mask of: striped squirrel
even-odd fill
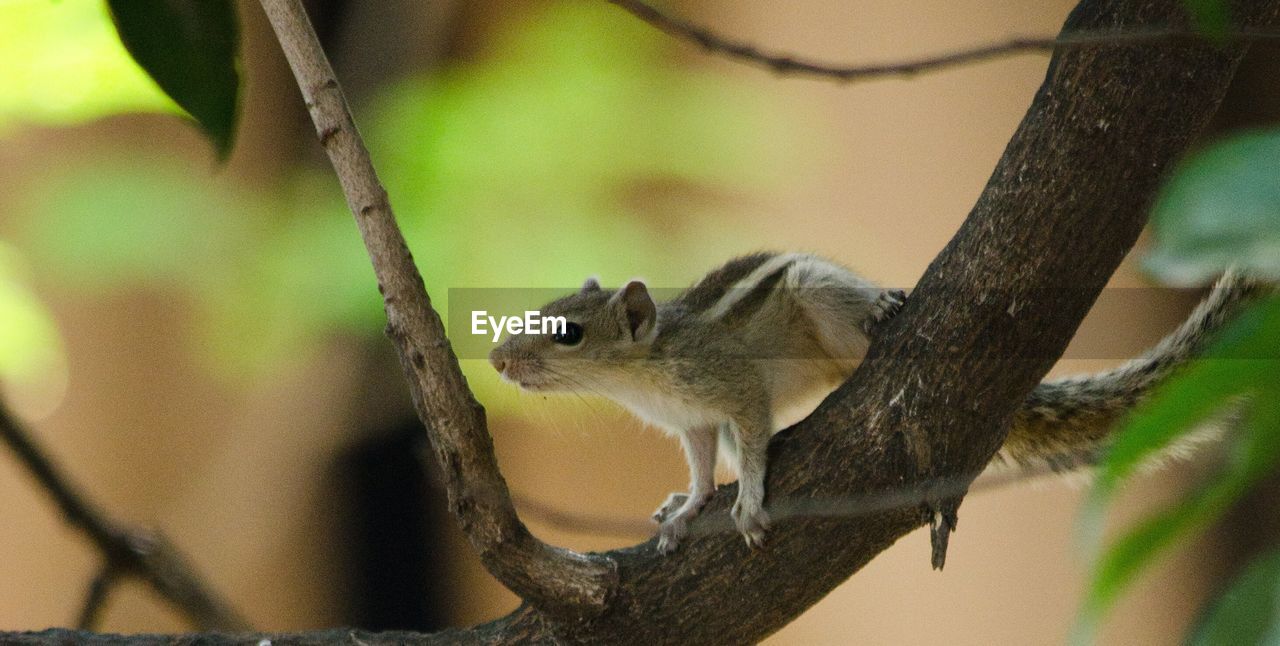
[[[606,290],[592,277],[576,293],[546,304],[541,314],[566,317],[567,326],[553,334],[513,334],[490,353],[490,362],[505,380],[531,391],[593,392],[618,402],[643,420],[680,438],[692,477],[688,493],[672,493],[653,516],[660,524],[658,549],[665,554],[675,550],[715,488],[713,476],[718,451],[739,476],[739,491],[730,515],[750,547],[762,546],[770,519],[764,508],[767,444],[772,434],[807,415],[856,369],[878,325],[901,309],[906,295],[899,290],[883,290],[836,263],[808,254],[756,253],[729,261],[668,302],[656,303],[642,281],[631,281],[619,290]],[[1042,382],[1016,414],[997,460],[1024,466],[1046,464],[1058,470],[1088,462],[1107,436],[1111,424],[1157,382],[1194,352],[1201,339],[1220,326],[1251,288],[1229,274],[1181,327],[1142,357],[1102,374]]]

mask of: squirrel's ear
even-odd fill
[[[656,322],[656,306],[643,282],[636,280],[628,283],[614,295],[613,299],[621,305],[632,340],[638,341],[647,337],[653,332]]]
[[[586,279],[581,288],[580,293],[588,293],[602,290],[598,278],[593,276]]]

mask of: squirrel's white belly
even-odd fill
[[[765,380],[769,395],[773,424],[772,432],[776,432],[798,422],[807,416],[852,373],[858,362],[827,359],[784,359],[780,360],[761,360],[759,368]]]
[[[728,420],[726,415],[711,408],[659,389],[623,387],[606,394],[625,407],[642,420],[671,434],[678,434],[688,429],[717,425]]]
[[[852,371],[852,366],[828,360],[767,360],[762,367],[770,402],[774,432],[798,422],[814,410]],[[645,422],[674,434],[693,428],[719,425],[730,420],[726,413],[697,400],[680,396],[680,389],[649,387],[634,383],[616,384],[603,394],[622,405]]]

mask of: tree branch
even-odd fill
[[[108,564],[103,567],[90,583],[76,625],[79,629],[92,630],[97,624],[101,610],[117,580],[119,574],[113,566]]]
[[[788,54],[768,53],[756,45],[719,34],[697,24],[672,16],[641,0],[606,0],[654,27],[678,39],[694,43],[711,53],[747,64],[765,68],[779,74],[825,78],[847,83],[892,77],[905,77],[1027,53],[1042,53],[1071,49],[1130,46],[1148,44],[1205,42],[1206,35],[1193,29],[1164,27],[1137,29],[1064,32],[1056,37],[1015,37],[999,42],[901,61],[875,64],[841,64],[818,61]],[[1224,40],[1233,41],[1280,40],[1280,32],[1243,28],[1230,30],[1221,35]]]
[[[617,581],[616,565],[608,557],[584,555],[545,544],[533,537],[518,517],[506,483],[498,468],[483,409],[470,392],[399,227],[364,144],[352,120],[348,104],[299,0],[260,0],[297,81],[321,143],[333,165],[372,262],[388,319],[387,333],[396,346],[418,414],[426,428],[447,488],[449,505],[488,570],[515,593],[544,611],[569,617],[599,613]]]
[[[875,494],[914,484],[945,509],[958,504],[959,495],[930,488],[932,482],[967,484],[993,457],[1014,411],[1061,353],[1101,288],[1136,239],[1158,182],[1206,123],[1225,91],[1244,48],[1186,44],[1178,47],[1128,46],[1057,51],[1038,94],[968,219],[926,272],[904,309],[889,323],[854,376],[808,418],[775,438],[770,447],[769,505]],[[289,635],[297,643],[356,639],[370,643],[503,642],[755,642],[785,625],[901,537],[927,521],[927,508],[912,503],[855,517],[782,519],[774,526],[767,549],[751,551],[734,535],[700,535],[671,556],[658,556],[653,541],[607,554],[617,565],[617,583],[594,618],[567,620],[546,598],[533,599],[506,618],[468,630],[422,635],[327,632]],[[263,0],[293,62],[324,143],[345,186],[386,292],[389,323],[445,470],[455,511],[492,570],[512,586],[507,557],[494,555],[514,542],[492,541],[493,527],[519,527],[483,430],[483,415],[467,393],[398,233],[380,187],[363,183],[373,175],[330,72],[304,69],[322,59],[313,41],[297,45],[302,16],[292,0]],[[1178,0],[1083,0],[1066,22],[1065,31],[1146,29],[1172,23],[1184,14]],[[1248,28],[1275,26],[1280,0],[1249,0],[1235,4],[1234,17]],[[726,513],[737,487],[720,487],[703,516],[709,523]],[[538,583],[550,567],[528,566],[534,580],[515,580],[517,592],[554,594],[552,585]],[[594,578],[576,566],[572,575],[607,589],[600,561],[568,559],[571,565],[595,565]],[[29,640],[85,636],[61,631],[22,636]],[[204,636],[211,645],[245,640]],[[477,495],[478,482],[500,496]],[[123,638],[99,637],[99,643],[124,643]]]
[[[161,596],[176,606],[196,628],[212,630],[249,630],[249,624],[236,613],[228,603],[204,583],[188,560],[163,536],[127,527],[112,520],[70,481],[4,405],[0,402],[0,436],[46,492],[52,497],[69,523],[84,532],[103,557],[102,571],[91,583],[79,621],[81,627],[90,627],[111,586],[123,575],[137,576],[146,582]]]

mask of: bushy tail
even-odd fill
[[[1094,463],[1118,421],[1157,385],[1187,361],[1203,350],[1207,339],[1234,317],[1246,303],[1264,291],[1259,284],[1230,271],[1220,279],[1210,294],[1178,329],[1142,356],[1107,372],[1046,381],[1035,388],[1014,417],[1011,430],[997,458],[1024,467],[1048,467],[1054,470],[1066,470]]]

